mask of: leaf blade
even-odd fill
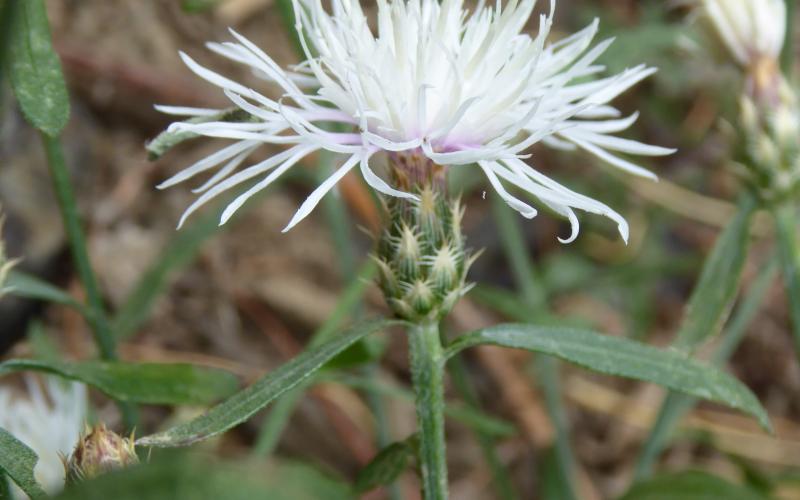
[[[12,3],[11,10],[12,20],[10,24],[8,69],[10,82],[25,117],[35,127],[51,137],[58,136],[69,119],[69,98],[59,59],[52,46],[49,24],[43,0],[8,0]]]
[[[399,321],[385,320],[372,320],[357,325],[338,337],[314,349],[307,350],[279,368],[269,373],[247,388],[190,422],[176,426],[166,431],[139,439],[136,444],[147,446],[164,447],[185,446],[215,436],[245,421],[263,408],[272,401],[298,385],[317,371],[328,361],[354,343],[368,335],[389,326],[403,324]]]
[[[31,498],[37,498],[46,496],[46,494],[36,480],[34,476],[34,469],[38,461],[38,456],[27,446],[4,429],[0,427],[0,469]]]
[[[57,287],[32,275],[18,271],[12,270],[9,274],[5,283],[8,287],[11,294],[16,296],[30,299],[41,300],[68,306],[76,309],[85,314],[85,307],[73,297],[64,291]]]
[[[745,194],[740,201],[738,210],[734,218],[717,239],[713,249],[703,266],[700,278],[691,295],[680,330],[674,344],[675,348],[687,353],[691,352],[704,341],[718,333],[727,319],[737,295],[740,281],[748,253],[750,224],[756,209],[756,202],[751,195]]]
[[[233,392],[238,385],[236,378],[231,374],[217,369],[206,368],[185,364],[127,363],[116,362],[94,361],[75,363],[20,359],[16,359],[0,363],[0,376],[21,371],[35,371],[48,373],[72,380],[80,381],[98,389],[114,399],[121,401],[148,404],[207,404],[226,396]]]
[[[446,358],[466,348],[484,344],[528,350],[554,356],[597,372],[650,382],[697,397],[724,404],[754,416],[764,428],[771,429],[768,416],[754,395],[740,382],[731,376],[674,351],[662,350],[643,344],[586,330],[519,324],[500,325],[466,334],[453,341],[446,351]]]

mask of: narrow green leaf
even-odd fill
[[[577,329],[517,324],[500,325],[466,334],[453,341],[446,351],[447,358],[464,349],[484,344],[527,350],[548,354],[597,372],[655,383],[677,391],[739,409],[755,417],[765,429],[771,429],[768,416],[756,397],[740,382],[733,377],[712,367],[702,364],[675,351],[658,349],[647,345],[625,339]]]
[[[412,464],[418,445],[415,441],[419,438],[415,435],[405,440],[393,443],[383,449],[359,472],[356,480],[355,487],[357,493],[364,493],[379,487],[393,483]]]
[[[685,352],[691,352],[704,341],[718,333],[726,321],[737,295],[743,269],[746,260],[749,243],[749,231],[751,220],[756,208],[756,202],[751,195],[745,194],[740,202],[737,214],[718,238],[711,253],[704,263],[700,278],[693,291],[686,310],[685,317],[673,347]]]
[[[750,224],[757,204],[751,195],[745,193],[739,203],[739,209],[733,219],[718,238],[711,253],[703,265],[703,269],[686,308],[686,315],[673,347],[685,352],[691,352],[704,341],[717,334],[725,323],[738,293],[750,240]]]
[[[309,344],[310,349],[322,344],[339,329],[347,316],[352,314],[360,302],[376,271],[376,264],[369,258],[360,268],[356,275],[338,297],[336,306],[333,311],[324,322],[314,333]],[[283,396],[275,405],[266,417],[263,422],[253,450],[253,455],[265,457],[271,454],[297,405],[308,386],[312,385],[313,380],[308,380]],[[326,369],[331,369],[332,365],[349,355],[353,351],[364,352],[359,346],[373,339],[367,338],[347,349],[326,364]]]
[[[167,152],[178,145],[188,140],[198,137],[198,135],[192,132],[181,131],[177,132],[166,130],[160,134],[146,145],[146,149],[150,160],[155,160],[161,157]],[[228,122],[239,123],[253,120],[253,116],[237,107],[223,110],[216,114],[208,116],[194,118],[187,120],[187,123]]]
[[[184,364],[129,363],[96,361],[73,363],[64,362],[16,359],[0,363],[0,377],[10,373],[22,371],[36,371],[50,373],[69,379],[83,382],[100,390],[115,400],[129,402],[149,404],[173,404],[202,405],[211,403],[231,394],[238,385],[236,377],[226,371]]]
[[[197,255],[202,244],[220,231],[219,218],[215,210],[205,214],[176,233],[173,238],[149,269],[145,271],[134,288],[112,320],[112,330],[117,338],[125,338],[136,332],[147,318],[154,304],[167,285],[170,277],[173,273],[189,264]]]
[[[59,59],[52,46],[49,27],[44,0],[6,0],[10,3],[11,27],[8,67],[11,84],[21,108],[27,120],[35,127],[52,137],[59,135],[69,119],[69,99]]]
[[[313,374],[338,354],[354,343],[372,333],[402,323],[398,321],[384,320],[373,320],[356,325],[333,339],[315,348],[307,350],[286,364],[264,376],[252,385],[211,409],[205,414],[187,423],[176,426],[166,431],[139,439],[136,444],[147,446],[165,447],[184,446],[213,437],[247,420],[271,402],[296,386]]]
[[[34,276],[18,271],[12,270],[9,274],[5,284],[10,289],[10,293],[19,297],[45,301],[68,306],[77,309],[85,314],[85,307],[73,297],[61,289],[53,285]]]
[[[47,496],[35,479],[34,474],[34,469],[38,461],[37,455],[23,443],[2,428],[0,428],[0,472],[4,473],[26,493],[30,498],[37,498]],[[0,480],[4,480],[2,474],[0,474]]]
[[[636,468],[635,477],[639,479],[646,477],[652,469],[659,455],[667,443],[670,434],[679,421],[696,403],[695,399],[683,394],[670,392],[664,401],[642,449]],[[712,363],[721,364],[731,356],[745,334],[750,323],[756,315],[770,285],[774,280],[777,272],[775,260],[770,259],[770,265],[766,266],[751,287],[722,336],[721,344],[712,357]]]
[[[637,484],[619,500],[757,500],[766,500],[766,498],[747,488],[726,481],[718,477],[699,471],[685,471],[676,473],[662,475],[648,481]]]

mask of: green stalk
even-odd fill
[[[547,315],[547,297],[545,291],[538,284],[537,273],[526,249],[519,224],[511,211],[499,197],[492,197],[492,206],[500,237],[507,257],[510,263],[513,276],[524,302],[528,306],[528,310],[517,313],[513,319],[528,322]],[[536,362],[536,369],[544,393],[547,412],[555,426],[556,434],[555,450],[562,490],[569,499],[577,498],[574,486],[575,458],[570,445],[569,430],[566,425],[566,413],[560,393],[559,361],[539,355]]]
[[[375,418],[376,430],[376,442],[380,451],[393,443],[389,428],[389,423],[386,413],[386,409],[382,395],[375,390],[367,389],[365,392],[368,406]],[[402,492],[398,483],[394,482],[387,485],[389,500],[402,500]],[[378,376],[379,369],[378,365],[373,363],[362,370],[367,378],[374,379]]]
[[[798,245],[798,238],[796,218],[798,212],[790,202],[773,210],[773,214],[776,224],[776,229],[785,285],[787,290],[796,348],[800,353],[800,249]]]
[[[538,312],[544,312],[546,308],[546,298],[543,288],[537,285],[540,280],[528,253],[516,216],[499,196],[491,196],[493,216],[497,224],[497,228],[505,253],[510,265],[517,286],[527,304]]]
[[[476,430],[477,440],[486,461],[492,473],[492,480],[500,500],[516,500],[518,496],[514,490],[511,479],[495,448],[495,439],[488,433]],[[472,408],[479,409],[479,402],[478,397],[469,380],[469,375],[462,356],[455,356],[450,361],[447,366],[454,385],[462,399]]]
[[[794,57],[794,52],[793,47],[794,43],[794,24],[796,0],[786,0],[786,36],[781,57],[781,67],[784,74],[791,80],[792,76]]]
[[[341,274],[345,281],[349,281],[355,274],[355,251],[351,234],[350,218],[345,205],[338,192],[334,192],[322,199],[322,208],[327,223],[327,227],[338,257]],[[330,153],[320,153],[320,160],[315,167],[316,179],[320,184],[331,174],[331,167],[334,161]]]
[[[102,359],[112,361],[117,359],[115,339],[111,331],[97,281],[88,254],[85,236],[82,229],[75,197],[59,139],[40,133],[47,159],[48,166],[59,205],[73,260],[87,295],[87,318]],[[137,419],[135,406],[119,402],[119,407],[127,428],[134,428]]]
[[[439,335],[438,325],[434,322],[416,324],[411,327],[408,335],[411,373],[416,400],[416,410],[420,440],[419,459],[425,500],[444,500],[448,498],[447,469],[445,446],[444,409],[444,363],[443,350]]]
[[[110,329],[101,297],[98,284],[89,259],[85,238],[77,210],[77,205],[66,166],[61,145],[59,139],[50,137],[42,133],[41,136],[47,157],[47,161],[61,213],[73,260],[87,295],[89,314],[88,319],[102,358],[106,360],[113,360],[117,358],[115,350],[115,341]]]

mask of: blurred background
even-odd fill
[[[225,107],[225,95],[191,75],[178,58],[179,49],[231,78],[270,93],[256,77],[205,50],[205,41],[227,41],[232,26],[285,65],[297,62],[281,13],[271,0],[60,0],[47,2],[55,44],[69,82],[73,115],[63,138],[90,244],[89,250],[106,299],[125,338],[119,347],[122,359],[194,362],[229,369],[247,383],[295,355],[334,309],[338,298],[370,251],[381,214],[370,192],[356,175],[347,178],[337,193],[343,203],[318,210],[287,235],[280,232],[326,167],[311,161],[253,202],[226,227],[217,228],[219,209],[210,206],[177,233],[176,222],[194,197],[186,186],[159,192],[153,186],[219,147],[211,141],[187,142],[157,161],[149,162],[143,146],[170,123],[152,104]],[[534,148],[535,165],[551,177],[620,211],[631,223],[631,243],[625,247],[607,219],[586,215],[581,218],[583,233],[573,245],[559,244],[569,225],[547,212],[529,222],[502,209],[480,175],[467,168],[452,172],[453,189],[462,192],[468,208],[464,225],[471,247],[486,249],[470,274],[479,285],[451,315],[452,333],[521,317],[532,303],[547,304],[548,317],[665,347],[672,339],[705,255],[733,213],[739,184],[728,164],[730,148],[724,119],[734,117],[739,80],[734,68],[709,62],[714,50],[696,32],[687,9],[659,0],[558,0],[554,37],[573,32],[599,17],[602,37],[617,37],[602,60],[611,73],[644,62],[661,71],[616,101],[623,112],[641,111],[640,123],[629,132],[642,141],[680,149],[676,155],[644,163],[662,178],[657,184],[619,175],[587,155]],[[579,498],[609,498],[625,492],[631,481],[635,460],[664,394],[661,389],[560,366],[560,388],[543,383],[540,365],[527,353],[481,348],[465,358],[463,367],[481,410],[512,427],[494,442],[521,498],[546,498],[553,443],[559,427],[566,428],[576,458]],[[800,498],[800,366],[794,352],[783,285],[776,277],[769,285],[729,363],[729,369],[755,392],[772,416],[778,435],[766,436],[749,419],[717,406],[701,403],[684,419],[668,451],[660,458],[659,471],[698,468],[754,484],[771,483],[783,498]],[[260,441],[260,417],[204,446],[210,453],[232,458],[273,452],[273,460],[315,470],[314,477],[352,479],[377,451],[378,433],[391,440],[405,437],[414,430],[413,406],[403,398],[381,397],[382,418],[375,419],[373,400],[351,384],[327,383],[305,393],[275,442]],[[69,255],[38,137],[24,121],[5,86],[0,91],[0,201],[7,216],[3,237],[12,257],[23,257],[19,268],[82,295]],[[92,357],[91,334],[80,316],[66,308],[7,297],[0,304],[0,356],[28,356],[44,341],[71,358]],[[453,419],[447,426],[453,499],[496,498],[481,444],[470,427]],[[366,356],[382,355],[381,362],[362,367],[370,379],[393,387],[408,385],[406,347],[402,334],[384,336]],[[757,273],[773,264],[770,220],[754,224],[754,242],[743,281],[743,295],[751,288]],[[520,288],[518,261],[508,256],[510,228],[521,229],[522,245],[534,265],[535,287]],[[193,415],[193,409],[147,408],[142,415],[142,434]],[[379,291],[370,284],[364,297],[363,314],[386,312]],[[553,388],[560,389],[565,414],[555,422],[545,409]],[[112,425],[118,418],[114,405],[98,397],[98,413]],[[406,473],[400,481],[402,498],[416,498],[415,476]],[[386,498],[385,490],[368,498]]]

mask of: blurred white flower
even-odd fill
[[[266,53],[234,31],[235,42],[207,44],[211,51],[251,68],[258,75],[279,86],[284,95],[277,101],[205,68],[184,53],[180,56],[195,74],[221,88],[232,103],[250,117],[241,123],[207,120],[222,110],[159,106],[162,112],[194,119],[173,124],[169,130],[233,140],[231,144],[160,184],[163,189],[215,168],[214,175],[194,191],[201,195],[186,211],[180,221],[220,193],[245,182],[259,179],[225,208],[220,221],[224,224],[241,205],[307,156],[321,149],[345,155],[344,163],[308,197],[286,227],[286,231],[303,219],[347,172],[358,167],[368,185],[389,196],[414,197],[387,184],[370,168],[370,159],[378,152],[405,152],[444,166],[481,169],[500,196],[525,217],[532,218],[538,211],[505,188],[510,185],[534,197],[572,222],[571,242],[577,237],[579,226],[574,209],[605,215],[615,221],[623,238],[627,240],[629,228],[624,218],[602,203],[572,191],[539,172],[525,152],[539,141],[558,149],[580,148],[624,171],[653,179],[655,175],[616,154],[665,155],[673,151],[613,136],[634,124],[638,114],[624,117],[609,102],[656,70],[641,65],[613,76],[601,77],[604,67],[595,62],[613,40],[590,45],[598,30],[598,21],[557,43],[547,44],[556,0],[551,0],[549,14],[539,16],[537,36],[522,33],[537,2],[533,0],[481,3],[470,13],[465,10],[463,0],[378,0],[377,34],[372,32],[357,0],[331,0],[331,13],[324,10],[321,0],[293,0],[306,61],[288,71],[280,68]],[[234,173],[254,150],[265,144],[289,145],[286,151]],[[336,131],[326,130],[322,124],[338,124]]]
[[[63,488],[65,479],[65,468],[61,458],[70,455],[77,442],[86,419],[88,408],[86,387],[79,383],[68,383],[54,377],[39,378],[31,376],[25,378],[25,392],[9,385],[0,385],[0,427],[5,429],[29,447],[38,455],[39,459],[34,471],[34,476],[48,494],[55,494]],[[23,499],[28,497],[14,485],[14,498]]]
[[[786,27],[786,8],[784,0],[700,0],[703,11],[711,22],[720,38],[736,61],[744,68],[750,68],[765,59],[777,62],[785,41]]]

